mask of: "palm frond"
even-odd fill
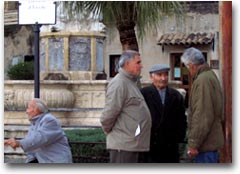
[[[81,13],[88,13],[93,18],[103,22],[106,26],[110,27],[115,26],[119,23],[122,24],[127,21],[131,21],[135,23],[137,27],[138,33],[138,37],[141,38],[146,34],[146,31],[157,28],[164,17],[171,15],[175,15],[179,16],[184,14],[184,3],[179,1],[62,1],[64,8],[68,15],[69,19],[75,19],[79,18]]]

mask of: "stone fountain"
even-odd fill
[[[42,32],[40,38],[40,80],[40,98],[45,100],[51,111],[60,121],[62,125],[67,127],[84,126],[100,126],[99,118],[105,102],[105,90],[107,83],[104,73],[103,54],[105,35],[98,32]],[[34,81],[18,80],[5,80],[4,85],[4,106],[5,110],[4,115],[4,125],[12,124],[21,125],[29,124],[25,113],[27,102],[34,97]]]

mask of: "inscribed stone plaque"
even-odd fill
[[[52,71],[62,71],[64,68],[64,51],[63,42],[63,38],[49,38],[49,70]]]
[[[90,71],[91,59],[91,42],[89,38],[79,37],[71,37],[70,40],[69,46],[70,50],[69,57],[70,55],[69,64],[69,70],[72,71]]]
[[[40,71],[46,71],[46,64],[45,66],[46,60],[46,56],[45,51],[46,45],[45,41],[46,42],[43,38],[40,43],[40,54],[39,58],[40,66]]]
[[[96,45],[97,43],[96,47],[97,51],[96,49],[96,69],[98,72],[102,72],[104,68],[103,61],[103,48],[104,50],[103,43],[103,39],[101,38],[97,38],[96,41]]]

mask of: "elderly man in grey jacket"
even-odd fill
[[[124,51],[120,58],[119,65],[120,67],[119,72],[110,82],[107,88],[106,99],[106,103],[100,119],[102,126],[103,130],[107,136],[107,147],[110,151],[110,162],[115,163],[132,163],[143,162],[144,152],[149,151],[150,140],[151,122],[151,117],[150,112],[138,87],[137,86],[137,81],[140,75],[142,66],[140,56],[138,52],[132,50]]]
[[[66,135],[62,129],[60,124],[57,120],[52,114],[48,112],[48,108],[41,99],[35,98],[28,103],[28,107],[26,111],[28,118],[31,123],[28,133],[26,137],[20,140],[15,140],[17,139],[12,138],[5,140],[4,144],[10,146],[14,149],[21,147],[27,154],[26,163],[72,163],[72,156],[68,141]]]

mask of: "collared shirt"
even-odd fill
[[[21,140],[20,139],[20,143],[25,153],[26,152],[27,153],[27,157],[26,162],[29,162],[35,159],[37,159],[39,163],[71,163],[72,161],[72,156],[71,152],[66,135],[62,129],[60,124],[56,118],[50,113],[46,113],[35,117],[30,120],[31,124],[30,128],[29,128],[27,136]]]
[[[159,94],[163,105],[165,104],[166,88],[163,89],[158,89]]]

